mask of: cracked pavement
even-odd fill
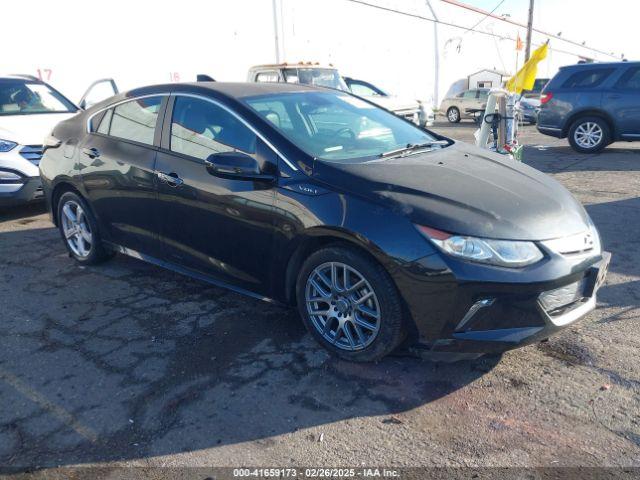
[[[553,175],[585,203],[613,257],[607,284],[599,292],[599,309],[548,342],[507,353],[502,357],[446,365],[398,355],[376,364],[351,364],[330,358],[305,332],[294,310],[254,300],[120,255],[98,267],[82,267],[71,261],[41,205],[0,211],[0,468],[21,471],[62,465],[153,466],[509,466],[640,466],[640,375],[638,322],[640,310],[640,151],[637,144],[614,144],[601,155],[577,155],[563,141],[545,137],[528,127],[524,132],[525,162]],[[464,122],[458,126],[437,125],[434,130],[469,142],[475,127]]]

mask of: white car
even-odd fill
[[[76,114],[81,109],[62,94],[46,83],[34,77],[25,75],[0,76],[0,208],[39,200],[43,198],[38,166],[45,146],[46,138],[56,124]],[[86,98],[90,91],[90,87],[80,104],[87,105]],[[111,80],[107,79],[116,90],[115,85]]]
[[[428,107],[418,100],[405,98],[390,94],[369,82],[349,77],[343,77],[350,91],[354,94],[360,96],[421,126],[432,126],[435,119],[435,115],[432,107]]]

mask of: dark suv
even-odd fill
[[[563,67],[544,89],[541,96],[541,109],[538,119],[538,130],[542,133],[560,138],[567,137],[574,150],[583,153],[597,153],[614,141],[622,140],[629,141],[640,140],[640,62],[619,62],[613,63],[581,64]]]

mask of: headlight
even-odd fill
[[[11,150],[18,145],[16,144],[18,143],[10,141],[1,139],[0,139],[0,152],[7,152]]]
[[[417,229],[437,247],[442,251],[452,256],[470,261],[505,267],[520,267],[536,263],[542,259],[543,255],[539,248],[532,242],[526,241],[518,241],[500,240],[472,237],[452,234],[416,224]]]
[[[0,183],[17,183],[22,182],[22,177],[19,175],[13,172],[5,170],[0,170]]]

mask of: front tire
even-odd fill
[[[111,257],[113,253],[104,248],[99,235],[97,223],[89,207],[82,197],[73,192],[66,192],[60,198],[57,205],[57,217],[59,230],[69,253],[75,260],[81,263],[90,265],[100,263]]]
[[[404,338],[403,311],[399,294],[392,280],[382,266],[354,248],[347,246],[337,245],[314,252],[304,263],[297,278],[296,293],[299,312],[307,329],[320,344],[334,355],[347,360],[360,362],[377,361],[395,350]]]
[[[459,123],[461,119],[460,110],[456,107],[450,107],[447,111],[447,118],[450,123]]]
[[[603,119],[598,117],[583,117],[576,120],[571,126],[568,133],[568,139],[571,146],[574,150],[580,153],[598,153],[611,143],[611,135],[609,127]]]

